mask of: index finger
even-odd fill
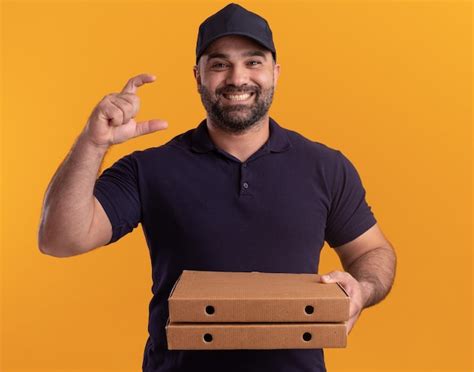
[[[146,83],[151,83],[157,78],[153,75],[149,74],[140,74],[130,79],[127,83],[123,89],[121,93],[130,93],[135,94],[137,90],[137,88]]]

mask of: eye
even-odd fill
[[[223,69],[227,67],[227,64],[226,64],[222,62],[217,62],[213,64],[212,63],[211,68],[216,69]]]
[[[248,62],[248,65],[253,66],[257,66],[262,64],[262,62],[257,60],[252,60]]]

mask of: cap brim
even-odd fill
[[[200,53],[196,56],[196,63],[198,62],[199,58],[203,55],[206,50],[213,42],[222,37],[232,35],[244,36],[249,38],[255,41],[266,49],[270,51],[275,55],[276,53],[275,49],[265,44],[265,42],[257,38],[253,35],[245,32],[240,32],[236,31],[238,32],[228,32],[220,34],[209,40],[208,40],[206,44],[202,46]]]

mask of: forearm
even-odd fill
[[[72,250],[87,235],[92,221],[94,210],[93,190],[97,175],[107,150],[103,147],[93,145],[81,135],[77,139],[69,153],[54,175],[46,191],[43,206],[38,237],[41,251],[47,251],[54,250],[58,247],[67,247]]]
[[[396,266],[396,256],[394,250],[389,246],[374,249],[365,253],[344,269],[353,276],[361,284],[365,303],[364,307],[373,306],[385,298],[390,291],[394,281]]]

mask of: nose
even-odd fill
[[[231,69],[228,70],[228,73],[226,77],[226,85],[233,85],[237,87],[239,87],[243,85],[248,84],[249,80],[249,75],[248,71],[245,67],[245,66],[238,65],[234,65]]]

